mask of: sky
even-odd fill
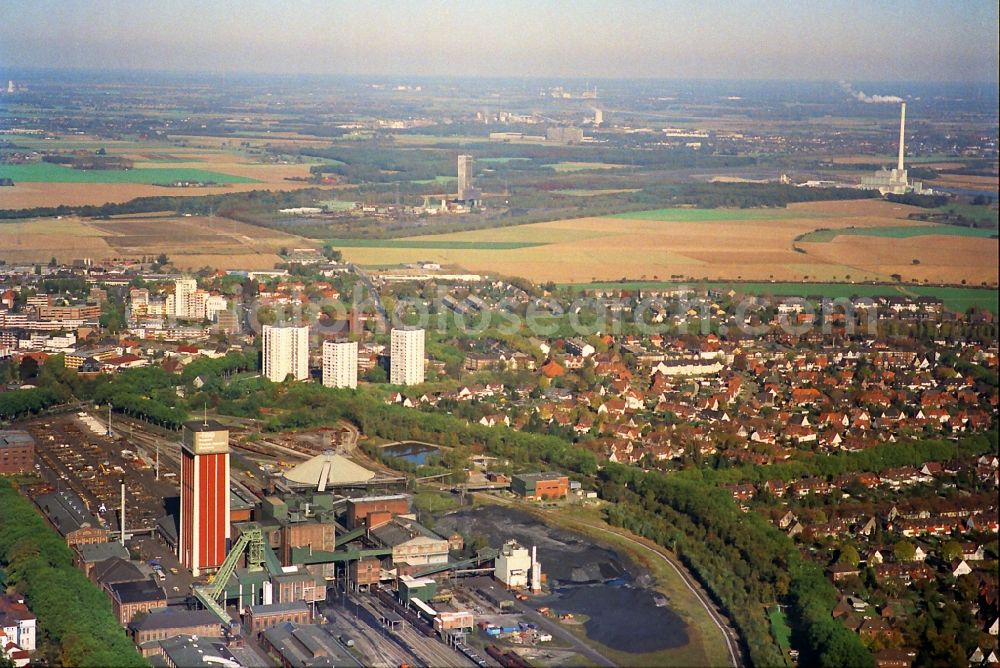
[[[605,78],[764,79],[883,81],[998,81],[998,3],[994,0],[783,0],[458,0],[0,0],[0,68],[51,68],[187,71],[209,73],[246,72],[356,75],[495,76]]]

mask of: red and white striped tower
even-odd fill
[[[229,432],[222,424],[207,420],[185,423],[182,434],[181,491],[179,560],[197,576],[206,570],[218,568],[226,557],[230,535],[230,507]]]

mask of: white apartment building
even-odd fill
[[[263,330],[263,370],[265,377],[274,382],[283,382],[290,373],[295,380],[308,380],[309,326],[293,327],[280,327],[264,325]]]
[[[229,306],[228,300],[223,295],[211,295],[206,298],[205,305],[205,319],[215,322],[218,313],[228,310]]]
[[[392,329],[391,334],[390,357],[390,383],[400,385],[411,385],[424,383],[424,341],[425,333],[423,329]]]
[[[178,318],[186,319],[191,317],[192,304],[191,303],[193,294],[197,291],[197,283],[195,279],[185,279],[175,279],[174,304],[174,310],[173,315]]]
[[[357,388],[358,352],[358,343],[354,341],[328,341],[323,342],[322,355],[322,382],[325,387],[348,388]]]

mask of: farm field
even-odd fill
[[[138,167],[126,170],[82,170],[51,163],[35,163],[20,165],[0,165],[0,178],[10,178],[16,183],[86,183],[101,184],[105,183],[158,184],[167,184],[178,181],[213,182],[222,184],[237,183],[255,183],[255,179],[194,168],[169,167]]]
[[[706,209],[684,208],[668,208],[646,211],[630,212],[608,216],[610,218],[629,220],[644,220],[668,222],[736,221],[741,220],[770,220],[809,217],[799,211],[794,211],[786,209]]]
[[[605,195],[611,195],[625,193],[638,192],[638,189],[564,189],[553,191],[554,193],[570,196],[587,197]]]
[[[565,161],[548,165],[556,172],[561,173],[592,170],[618,169],[628,167],[628,165],[597,162],[586,162]]]
[[[506,250],[517,249],[545,245],[545,242],[499,241],[462,241],[438,240],[436,236],[407,239],[336,239],[325,241],[340,249],[349,248],[392,248],[415,249],[433,249]]]
[[[314,246],[314,242],[297,236],[241,223],[221,217],[186,217],[143,215],[96,220],[73,217],[0,221],[0,258],[10,263],[47,262],[53,255],[60,262],[70,262],[75,259],[87,257],[97,260],[112,257],[128,257],[155,256],[165,252],[175,266],[184,269],[197,269],[207,266],[222,269],[270,269],[279,261],[278,250],[283,247]]]
[[[906,216],[919,209],[878,200],[800,203],[781,210],[674,209],[607,217],[571,219],[504,228],[407,238],[414,241],[509,242],[544,244],[520,248],[399,248],[386,241],[364,247],[344,247],[345,258],[369,267],[426,260],[478,272],[522,276],[532,280],[565,283],[588,283],[594,280],[736,280],[836,282],[841,281],[893,281],[892,274],[899,274],[905,284],[913,280],[975,285],[997,282],[997,240],[935,235],[899,239],[842,235],[825,243],[799,243],[805,252],[794,251],[795,238],[820,228],[902,228],[915,226]]]
[[[309,164],[275,164],[258,162],[255,157],[234,148],[230,139],[206,137],[172,137],[171,142],[146,142],[98,139],[84,136],[67,139],[16,136],[16,145],[36,150],[69,152],[105,150],[108,156],[128,158],[134,162],[134,168],[127,171],[101,170],[75,170],[55,164],[39,163],[0,166],[0,177],[14,178],[15,186],[0,188],[0,208],[11,209],[57,206],[99,205],[110,202],[122,202],[139,197],[156,196],[198,196],[265,189],[274,190],[289,190],[308,187],[308,182],[293,180],[309,177]],[[165,187],[152,184],[173,182],[177,180],[212,181],[221,185],[210,187]]]
[[[827,230],[819,230],[807,234],[798,240],[804,242],[829,242],[840,236],[847,236],[851,235],[900,239],[929,235],[944,236],[979,237],[988,238],[997,236],[997,229],[975,228],[969,228],[952,225],[917,225],[909,227],[862,228]]]

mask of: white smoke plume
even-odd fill
[[[904,101],[901,97],[889,95],[868,95],[862,91],[855,90],[851,84],[847,82],[841,82],[840,85],[843,90],[860,102],[868,104],[891,103],[900,103]]]

